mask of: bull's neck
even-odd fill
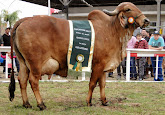
[[[132,36],[133,35],[134,27],[130,25],[129,28],[126,29],[122,27],[117,16],[112,16],[111,19],[112,20],[110,24],[110,27],[114,29],[111,30],[115,30],[112,32],[117,32],[117,36],[120,36],[122,38],[129,36],[127,35]]]
[[[112,23],[110,23],[110,27],[114,29],[111,29],[113,33],[111,34],[116,35],[115,37],[117,38],[121,48],[121,53],[120,51],[121,57],[121,61],[126,55],[126,51],[127,43],[131,38],[133,34],[134,28],[133,26],[128,26],[130,27],[126,29],[122,27],[119,20],[117,16],[113,16],[111,17]]]

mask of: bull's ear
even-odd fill
[[[128,24],[127,18],[124,14],[123,12],[120,12],[118,16],[120,23],[123,28],[127,28]]]

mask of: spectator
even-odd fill
[[[11,46],[10,43],[10,28],[6,28],[5,31],[5,32],[2,37],[1,47],[2,46]]]
[[[165,33],[163,36],[164,41],[165,43]],[[162,48],[165,49],[165,46]]]
[[[142,38],[144,38],[148,43],[150,38],[149,36],[149,32],[144,29],[142,29],[141,34],[142,34]]]
[[[10,41],[10,32],[11,28],[6,28],[5,31],[4,35],[2,37],[1,42],[1,46],[11,46]],[[17,72],[19,72],[19,60],[18,62],[17,58],[15,58],[15,63],[17,68]],[[4,61],[3,64],[3,74],[5,71],[5,65],[6,61]],[[6,55],[6,53],[4,52],[2,52],[2,55]],[[15,56],[15,52],[13,55]]]
[[[144,79],[144,69],[146,61],[146,58],[144,57],[137,57],[137,62],[139,75],[139,79],[140,81]],[[143,49],[148,49],[148,45],[147,41],[143,38],[142,39],[142,35],[139,33],[136,35],[137,41],[134,47],[134,48]]]
[[[124,78],[126,78],[126,58],[124,58],[124,59],[119,65],[117,68],[117,72],[118,76],[117,75],[117,80],[120,80],[121,78],[121,68],[122,66],[122,70]]]
[[[0,44],[3,44],[3,39],[1,35],[0,36]]]
[[[148,71],[152,72],[151,73],[151,77],[154,77],[152,64],[151,59],[150,57],[147,57],[147,64],[146,73],[145,71],[146,76],[148,76],[149,78]],[[152,35],[150,32],[150,38],[154,36],[153,32]]]
[[[137,79],[137,75],[135,63],[135,57],[131,57],[130,62],[130,79],[136,80]],[[136,37],[132,36],[132,38],[128,41],[127,46],[127,48],[134,48],[136,41]]]
[[[6,55],[1,55],[1,57],[5,59],[5,58],[8,59],[8,78],[10,78],[11,68],[12,68],[11,57],[11,53],[9,52],[7,52],[8,56],[7,58]]]
[[[6,28],[5,31],[5,32],[2,37],[2,41],[1,39],[2,43],[1,41],[1,46],[11,46],[10,43],[10,33],[9,35],[10,31],[10,28]],[[3,74],[5,71],[5,65],[6,61],[4,59],[3,66]],[[0,54],[5,55],[6,55],[6,52],[3,52]]]
[[[148,43],[150,38],[150,33],[144,29],[142,29],[141,34],[142,34],[142,38],[144,38]],[[148,57],[146,62],[144,66],[144,76],[150,76],[148,74],[149,68],[150,70],[150,67],[148,63],[149,57]],[[152,69],[152,68],[151,67],[151,69]],[[145,78],[146,77],[144,77],[144,78]]]
[[[108,77],[110,77],[115,78],[113,76],[113,72],[109,72]]]
[[[164,41],[162,37],[160,35],[158,31],[155,31],[154,34],[154,36],[150,38],[148,45],[149,45],[149,49],[160,50],[162,50],[164,46]],[[163,81],[162,69],[162,65],[163,57],[159,57],[158,66],[158,79],[155,79],[155,76],[154,78],[155,81]],[[154,77],[155,75],[156,67],[156,57],[151,57],[151,58],[153,69]]]

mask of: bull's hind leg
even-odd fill
[[[20,69],[18,77],[19,82],[21,91],[22,98],[23,102],[23,106],[26,108],[32,108],[32,107],[29,103],[27,95],[27,89],[26,91],[27,87],[27,81],[29,76],[27,75],[29,75],[29,71],[25,64],[25,63],[20,62]]]
[[[102,105],[107,106],[108,105],[107,102],[105,94],[105,88],[106,80],[106,76],[105,71],[99,80],[100,91],[100,95],[102,103]]]
[[[33,91],[37,101],[37,107],[41,108],[39,109],[42,110],[46,109],[46,107],[42,100],[39,90],[39,82],[41,75],[35,75],[31,73],[33,72],[30,72],[29,79],[29,81],[31,85],[31,87]]]

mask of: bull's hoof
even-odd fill
[[[104,106],[108,106],[109,105],[108,101],[104,101],[106,102],[102,102],[103,107]]]
[[[42,104],[38,104],[37,107],[41,108],[39,109],[42,110],[46,109],[46,107],[44,103],[40,103]]]
[[[25,102],[27,103],[23,104],[23,107],[28,108],[32,108],[32,107],[29,102]]]
[[[87,103],[88,108],[89,107],[92,106],[92,103]]]

